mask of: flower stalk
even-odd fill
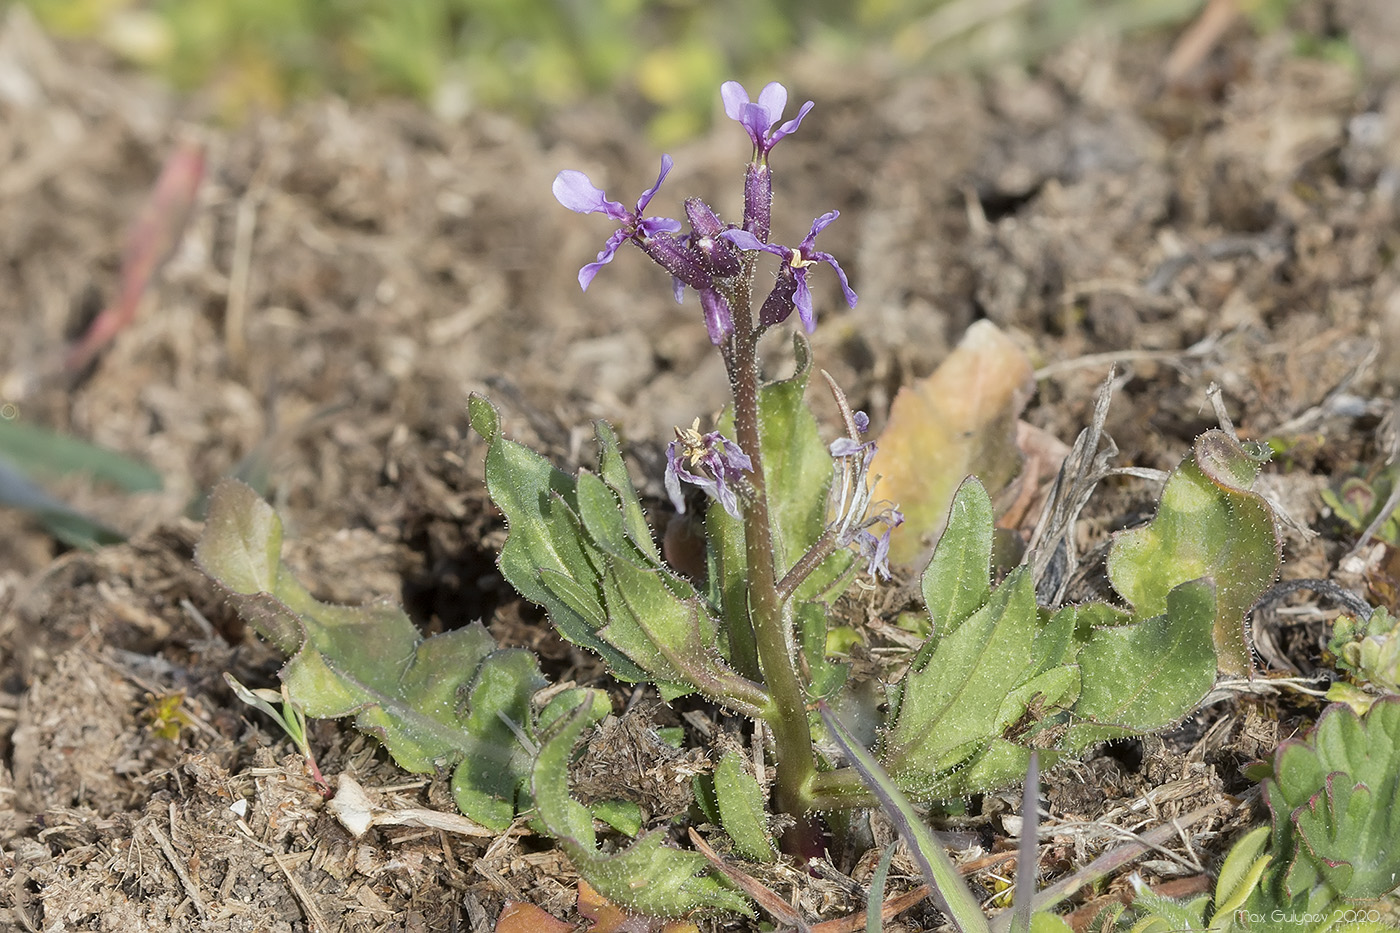
[[[757,712],[772,738],[778,776],[773,791],[777,808],[799,821],[789,840],[795,851],[813,851],[817,837],[805,815],[821,800],[811,790],[819,774],[810,721],[810,672],[796,652],[794,601],[801,585],[839,549],[854,545],[870,560],[870,573],[888,576],[883,542],[867,530],[873,522],[899,523],[897,511],[867,516],[870,499],[865,470],[874,446],[858,440],[865,416],[853,417],[837,389],[849,433],[830,449],[837,481],[836,518],[805,541],[805,552],[788,568],[779,568],[780,543],[764,459],[763,382],[757,347],[763,332],[786,321],[796,311],[806,333],[815,330],[816,312],[806,275],[820,264],[833,268],[849,306],[858,300],[836,258],[815,248],[816,235],[840,216],[834,210],[819,216],[796,248],[769,243],[773,176],[768,160],[775,145],[797,129],[814,105],[805,102],[794,119],[782,122],[788,91],[776,82],[765,87],[753,102],[740,84],[727,81],[720,90],[727,115],[742,126],[753,144],[753,156],[744,173],[744,215],[740,224],[725,223],[705,201],[689,197],[683,207],[691,230],[682,234],[680,221],[642,216],[673,164],[665,155],[657,181],[630,208],[609,199],[580,172],[561,172],[553,190],[563,205],[580,213],[601,213],[619,224],[594,262],[580,270],[579,280],[584,289],[624,243],[630,241],[670,274],[678,301],[688,288],[697,292],[706,333],[724,360],[732,394],[733,440],[716,431],[702,432],[699,422],[678,432],[667,450],[665,487],[679,514],[687,510],[681,484],[695,485],[739,524],[743,542],[712,552],[719,602],[714,608],[724,631],[728,662],[741,678],[761,684],[767,700]],[[759,257],[766,252],[781,261],[773,286],[755,314],[753,288]],[[716,677],[716,702],[735,704],[740,698],[725,696]],[[703,693],[708,683],[694,682]]]

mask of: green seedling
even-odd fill
[[[1333,625],[1333,633],[1327,649],[1336,659],[1336,666],[1363,689],[1359,690],[1346,683],[1334,683],[1329,690],[1329,699],[1347,701],[1363,713],[1377,695],[1400,695],[1400,622],[1383,607],[1377,607],[1365,621],[1349,614],[1338,617]]]
[[[323,791],[328,789],[328,784],[321,772],[309,744],[306,715],[299,705],[291,700],[288,687],[284,682],[278,692],[267,688],[248,688],[226,671],[223,678],[240,700],[269,716],[277,724],[293,743],[304,758],[315,782]]]

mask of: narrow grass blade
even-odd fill
[[[855,739],[825,703],[818,703],[820,714],[834,740],[881,803],[920,866],[936,903],[962,933],[991,933],[988,921],[971,892],[962,881],[955,867],[909,800],[894,784],[871,754]]]

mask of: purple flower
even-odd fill
[[[744,230],[729,230],[719,235],[746,251],[759,250],[771,253],[782,258],[784,262],[770,302],[766,301],[760,315],[760,323],[767,327],[785,320],[795,305],[807,332],[812,333],[815,329],[815,318],[811,294],[806,279],[808,267],[820,263],[828,263],[838,275],[848,306],[854,307],[857,302],[857,295],[850,287],[846,275],[835,258],[828,253],[816,250],[814,244],[817,234],[839,217],[839,211],[831,211],[815,219],[808,235],[796,248],[764,243],[751,233]]]
[[[795,131],[814,105],[811,100],[804,104],[795,118],[773,129],[781,118],[787,102],[788,92],[784,86],[776,82],[767,84],[760,93],[757,102],[751,102],[745,88],[736,81],[727,81],[721,87],[721,94],[727,116],[743,126],[753,143],[756,161],[766,162],[768,154],[781,139]]]
[[[593,185],[586,174],[575,170],[562,170],[557,176],[551,188],[556,198],[564,207],[579,213],[602,213],[621,224],[609,237],[595,261],[580,268],[578,279],[582,289],[586,290],[600,268],[611,261],[618,247],[626,240],[633,239],[643,243],[660,234],[678,232],[681,228],[680,221],[668,218],[642,218],[641,214],[654,196],[672,167],[673,161],[669,155],[662,155],[660,173],[655,184],[644,192],[636,203],[635,211],[629,211],[621,203],[607,199],[605,192]]]
[[[735,443],[725,438],[718,432],[700,433],[698,417],[689,429],[676,428],[676,440],[667,445],[667,464],[664,480],[666,490],[678,513],[686,512],[681,482],[697,485],[718,501],[731,516],[739,518],[738,499],[732,486],[744,484],[743,472],[752,470],[752,461]]]

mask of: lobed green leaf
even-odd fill
[[[1212,430],[1196,439],[1192,455],[1177,468],[1165,486],[1157,516],[1145,526],[1119,534],[1108,557],[1108,574],[1115,589],[1143,616],[1157,616],[1167,611],[1167,595],[1179,584],[1207,576],[1216,581],[1216,604],[1213,638],[1220,670],[1243,676],[1253,668],[1244,626],[1244,616],[1275,578],[1282,554],[1272,511],[1265,500],[1250,489],[1258,473],[1263,456],[1247,449],[1224,431]]]

